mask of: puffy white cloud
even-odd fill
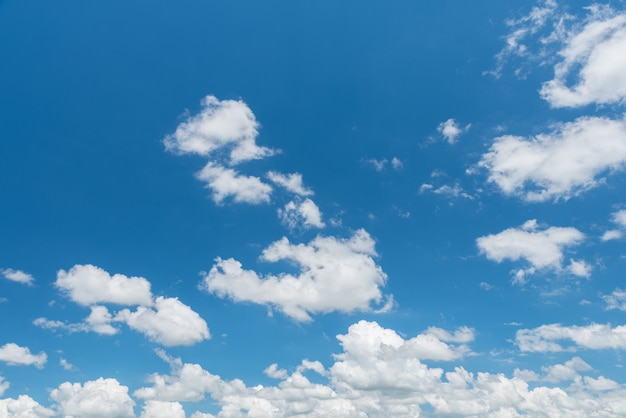
[[[522,281],[526,273],[533,273],[535,269],[551,269],[558,272],[563,270],[562,264],[564,248],[579,245],[585,238],[584,234],[572,227],[550,227],[542,230],[538,229],[537,220],[529,220],[519,228],[509,228],[497,234],[492,234],[478,238],[476,242],[480,252],[489,259],[499,263],[507,259],[515,261],[524,259],[532,265],[531,269],[520,270]],[[584,277],[589,276],[590,266],[583,261],[571,260],[567,270],[572,274]]]
[[[577,25],[566,33],[562,48],[559,52],[560,60],[554,67],[554,79],[544,83],[541,89],[541,96],[555,107],[576,107],[593,103],[602,104],[622,102],[626,99],[626,56],[623,52],[626,48],[626,12],[617,13],[608,6],[596,5],[588,7],[590,14],[583,25]],[[573,85],[568,85],[573,79]]]
[[[139,306],[133,313],[128,309],[124,309],[116,314],[113,320],[126,323],[131,328],[144,334],[148,339],[166,346],[191,345],[210,338],[209,330],[205,321],[194,311],[188,306],[179,301],[178,298],[167,298],[159,296],[155,299],[154,308]]]
[[[400,170],[405,167],[404,166],[403,162],[399,159],[397,157],[393,157],[391,161],[391,163],[392,167],[396,170]]]
[[[230,149],[229,159],[231,164],[237,164],[248,160],[259,159],[272,155],[274,151],[268,148],[256,145],[256,140],[259,125],[252,111],[243,101],[227,100],[220,101],[216,97],[209,95],[202,100],[202,110],[196,115],[190,117],[184,122],[178,125],[174,134],[168,136],[163,140],[167,150],[177,153],[184,154],[190,153],[208,156],[223,148]]]
[[[604,416],[611,417],[622,416],[626,410],[625,389],[608,378],[583,376],[592,369],[583,359],[576,357],[564,363],[542,367],[542,376],[530,370],[516,370],[512,378],[499,374],[469,372],[460,366],[446,372],[441,368],[431,368],[420,360],[427,353],[438,352],[437,358],[458,359],[461,345],[449,345],[447,349],[430,349],[435,345],[419,337],[428,335],[443,344],[445,339],[463,343],[473,340],[474,332],[464,327],[452,332],[432,327],[413,338],[404,339],[391,329],[382,328],[376,323],[362,321],[351,326],[346,334],[337,336],[343,351],[334,356],[335,362],[328,370],[319,362],[304,360],[291,374],[274,364],[266,368],[266,374],[281,381],[275,386],[248,386],[240,380],[225,381],[194,364],[188,364],[160,353],[173,367],[170,375],[154,375],[149,378],[152,386],[135,391],[135,396],[151,400],[182,402],[202,400],[207,394],[222,407],[217,416],[259,416],[356,417],[412,417],[422,415],[422,406],[434,416],[503,417],[523,416],[542,417],[566,416],[570,417]],[[568,389],[536,385],[531,391],[528,381],[573,382]],[[313,383],[304,375],[308,370],[317,373],[320,383]],[[203,418],[213,415],[196,412],[192,417]],[[451,350],[456,355],[448,356]]]
[[[454,144],[459,136],[469,130],[472,124],[469,124],[464,127],[459,126],[456,120],[451,118],[443,122],[438,125],[438,131],[444,138],[449,144]]]
[[[75,302],[82,305],[91,305],[105,303],[110,303],[122,305],[139,305],[148,306],[152,305],[151,283],[143,277],[130,277],[120,274],[111,275],[101,268],[88,264],[86,265],[75,265],[68,271],[58,270],[55,286],[63,291]]]
[[[242,175],[232,168],[226,168],[210,161],[200,172],[196,173],[197,178],[205,182],[212,191],[213,200],[218,204],[222,203],[226,198],[232,197],[233,201],[239,203],[260,204],[269,202],[272,189],[270,185],[262,182],[259,177]]]
[[[284,225],[291,230],[299,228],[308,229],[313,227],[316,228],[324,228],[325,224],[322,220],[322,215],[318,207],[311,199],[308,198],[301,201],[291,201],[284,206],[286,207],[277,210],[279,218]]]
[[[626,209],[624,210],[620,210],[612,214],[612,220],[622,228],[626,228]]]
[[[34,365],[38,368],[43,368],[47,360],[47,356],[45,352],[41,352],[35,355],[31,353],[29,348],[20,346],[14,343],[8,343],[0,347],[0,361],[4,361],[10,365]]]
[[[295,194],[301,196],[309,196],[315,194],[312,190],[304,186],[301,173],[297,173],[283,174],[275,171],[271,171],[267,173],[267,177],[273,182],[278,185]]]
[[[51,410],[44,407],[27,395],[21,395],[16,399],[9,398],[7,399],[0,399],[0,417],[5,418],[42,418],[57,415]]]
[[[626,291],[622,289],[616,289],[609,295],[603,295],[602,298],[606,304],[606,309],[609,310],[616,309],[626,311]]]
[[[66,370],[74,370],[75,368],[75,366],[70,363],[64,358],[60,358],[59,364]]]
[[[528,202],[538,202],[553,199],[568,199],[596,186],[604,180],[600,176],[612,171],[624,170],[626,162],[626,121],[597,117],[582,117],[570,122],[556,125],[551,132],[530,138],[508,135],[496,138],[489,151],[482,156],[478,166],[487,169],[489,173],[488,180],[498,186],[505,195],[517,195]]]
[[[520,350],[526,352],[550,352],[573,351],[577,347],[588,349],[626,349],[626,325],[617,326],[613,328],[610,324],[592,324],[585,326],[564,326],[560,324],[550,324],[531,329],[523,329],[517,331],[515,341]],[[560,344],[561,341],[568,341],[574,344],[565,347]]]
[[[6,269],[0,269],[0,275],[9,280],[20,283],[28,285],[32,285],[34,281],[33,276],[29,274],[22,271],[8,268]]]
[[[63,415],[85,418],[108,418],[112,417],[127,418],[131,418],[135,417],[133,407],[135,403],[128,394],[128,388],[120,384],[116,379],[108,378],[99,378],[99,379],[85,382],[84,384],[66,382],[50,392],[50,398],[56,402],[58,412]]]
[[[143,407],[140,418],[185,418],[185,412],[181,404],[177,402],[169,402],[152,400],[147,402]]]
[[[236,301],[244,301],[273,306],[297,321],[311,321],[310,314],[334,311],[351,312],[357,310],[370,310],[372,302],[381,303],[383,296],[380,289],[386,281],[386,275],[373,259],[376,255],[374,241],[366,231],[360,229],[349,239],[319,236],[307,244],[291,244],[287,238],[276,241],[263,251],[261,260],[271,262],[290,261],[299,267],[300,273],[296,275],[285,273],[277,275],[269,274],[263,277],[251,270],[243,270],[241,263],[231,258],[226,260],[219,258],[204,279],[204,289],[221,297],[229,297]]]

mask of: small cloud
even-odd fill
[[[486,282],[481,282],[479,285],[481,288],[487,291],[493,290],[494,286]]]
[[[392,167],[396,170],[401,170],[404,166],[403,162],[396,157],[393,157],[391,161],[391,163]]]
[[[444,138],[449,144],[454,144],[459,136],[469,130],[471,126],[471,124],[466,125],[465,127],[461,127],[455,120],[451,118],[439,124],[437,130]]]
[[[364,163],[373,167],[376,171],[381,172],[384,170],[388,162],[388,160],[387,159],[383,159],[377,160],[379,159],[370,158],[372,159],[364,159],[363,162]]]
[[[29,274],[19,270],[15,270],[10,268],[0,270],[0,274],[7,279],[16,282],[28,285],[32,285],[34,281],[33,276]]]
[[[60,365],[66,370],[73,370],[75,367],[64,358],[61,358],[59,362]]]

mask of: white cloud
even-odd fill
[[[143,408],[140,418],[185,418],[185,413],[181,404],[177,402],[170,402],[151,400],[152,401],[147,401]]]
[[[623,170],[626,164],[626,121],[595,117],[581,117],[572,122],[556,125],[552,131],[546,134],[541,134],[529,139],[521,137],[508,135],[496,138],[489,151],[483,155],[478,165],[488,170],[489,174],[488,181],[496,184],[505,195],[517,195],[528,202],[539,202],[551,199],[568,199],[596,186],[604,181],[600,176],[613,171]]]
[[[457,183],[454,184],[454,186],[447,185],[443,185],[439,187],[435,188],[432,184],[425,183],[420,186],[419,193],[422,194],[429,191],[434,194],[445,196],[453,198],[461,197],[472,200],[475,197],[469,194]]]
[[[623,234],[620,230],[609,230],[604,233],[601,238],[602,241],[606,241],[618,239],[622,238]]]
[[[53,411],[40,405],[40,404],[27,395],[21,395],[16,399],[9,398],[7,399],[0,399],[0,417],[5,418],[42,418],[56,415]]]
[[[602,298],[606,304],[606,309],[609,310],[617,309],[619,310],[626,311],[626,291],[620,289],[616,289],[609,295],[603,295]]]
[[[451,118],[443,122],[438,125],[438,131],[444,138],[449,144],[454,144],[459,136],[469,130],[472,124],[469,124],[464,127],[459,126],[455,119]]]
[[[242,175],[235,170],[230,168],[226,168],[210,161],[203,169],[196,174],[198,179],[205,182],[212,191],[213,200],[220,205],[225,199],[231,197],[234,202],[254,204],[269,203],[272,190],[271,186],[262,182],[259,177]]]
[[[440,368],[431,368],[420,360],[425,357],[448,360],[459,359],[468,350],[461,345],[447,344],[433,334],[438,334],[446,339],[470,342],[474,333],[463,327],[454,332],[433,328],[412,338],[404,339],[394,331],[365,320],[350,327],[345,335],[337,335],[343,351],[334,356],[334,362],[327,370],[320,362],[305,360],[291,374],[273,364],[266,369],[266,374],[281,381],[275,386],[247,386],[239,379],[225,381],[203,369],[200,365],[183,363],[180,359],[168,359],[173,368],[170,375],[153,375],[149,379],[153,386],[140,389],[134,393],[139,398],[172,402],[199,401],[208,395],[222,407],[218,416],[303,416],[318,418],[330,416],[353,417],[408,417],[421,416],[423,404],[429,416],[511,417],[516,416],[551,417],[557,416],[580,417],[592,416],[601,409],[608,416],[622,416],[626,410],[625,389],[615,382],[601,376],[594,378],[581,374],[593,370],[584,360],[576,357],[562,364],[542,367],[542,376],[532,371],[516,370],[513,378],[484,372],[471,373],[459,366],[447,372]],[[571,379],[572,385],[567,390],[537,385],[531,391],[528,381],[558,382]],[[313,383],[304,375],[308,371],[316,372],[318,381],[328,383]],[[203,418],[213,415],[196,412],[192,417]]]
[[[528,57],[535,54],[542,56],[546,54],[541,52],[535,53],[528,46],[525,42],[526,38],[534,35],[546,26],[550,22],[554,23],[556,21],[557,28],[553,36],[557,34],[563,18],[555,17],[558,6],[555,0],[544,0],[540,5],[533,7],[529,14],[517,19],[513,19],[506,21],[507,25],[511,28],[511,32],[506,36],[506,44],[496,57],[497,64],[495,70],[488,72],[499,78],[502,69],[506,61],[512,56]]]
[[[378,160],[379,159],[369,158],[371,159],[367,159],[363,160],[365,163],[371,165],[376,171],[381,172],[384,170],[388,162],[387,158]]]
[[[325,224],[322,220],[322,215],[318,207],[311,199],[308,198],[302,201],[292,201],[286,204],[284,208],[276,210],[280,219],[284,226],[292,230],[299,228],[307,229],[312,228],[324,228]]]
[[[28,285],[32,285],[34,281],[33,276],[29,274],[22,271],[8,268],[6,269],[1,269],[0,274],[4,277],[9,280]]]
[[[131,418],[135,417],[133,407],[135,403],[128,394],[128,388],[120,384],[116,379],[108,378],[99,378],[99,379],[85,382],[84,384],[66,382],[50,392],[50,398],[56,402],[58,412],[63,415],[85,418],[108,418],[112,417],[123,418]]]
[[[527,273],[533,273],[537,269],[551,269],[557,272],[563,272],[562,262],[564,248],[579,245],[585,238],[584,234],[572,227],[550,227],[539,231],[536,220],[529,220],[519,228],[509,228],[497,234],[492,234],[478,238],[476,242],[480,252],[489,259],[499,263],[505,260],[515,261],[523,259],[531,264],[531,268],[518,271],[522,276],[517,278],[522,281]],[[590,274],[590,266],[583,261],[571,260],[567,269],[571,274],[586,277]]]
[[[75,369],[74,365],[73,365],[66,360],[65,358],[61,358],[59,362],[60,365],[66,370],[73,370]]]
[[[63,291],[75,302],[82,305],[90,305],[102,303],[110,303],[122,305],[137,305],[150,306],[152,302],[151,286],[149,281],[142,277],[130,277],[120,274],[111,275],[100,267],[89,265],[76,265],[68,271],[59,270],[55,286]]]
[[[116,334],[120,331],[111,325],[113,318],[106,307],[96,305],[91,307],[91,313],[83,322],[77,323],[72,323],[68,324],[62,321],[52,320],[42,317],[38,318],[33,321],[33,324],[42,328],[54,331],[61,330],[71,333],[80,332],[95,332],[104,335],[112,335]]]
[[[307,244],[292,245],[286,237],[275,242],[262,252],[262,261],[275,262],[283,260],[294,262],[300,269],[300,273],[296,275],[285,273],[262,277],[252,270],[243,270],[240,262],[233,259],[218,259],[204,280],[204,289],[221,297],[229,297],[236,301],[244,301],[273,306],[297,321],[309,321],[311,313],[324,313],[333,311],[352,312],[356,310],[371,310],[370,303],[381,303],[383,296],[380,289],[386,281],[386,275],[373,259],[376,255],[374,241],[365,230],[359,230],[349,239],[341,239],[319,236]]]
[[[267,173],[267,177],[273,182],[291,192],[300,196],[309,196],[315,194],[312,190],[304,186],[301,173],[297,173],[283,174],[275,171],[271,171]]]
[[[9,382],[5,380],[1,375],[0,378],[0,396],[3,396],[5,391],[9,388],[10,384]]]
[[[626,349],[626,325],[613,327],[609,324],[592,324],[585,326],[563,326],[560,324],[549,324],[533,329],[525,329],[517,331],[515,341],[521,351],[528,352],[551,352],[574,351],[576,347],[598,350],[601,349]],[[562,341],[569,341],[574,344],[565,347],[558,343]]]
[[[208,156],[223,148],[230,148],[229,158],[232,165],[250,160],[263,158],[274,154],[274,150],[256,145],[256,139],[259,125],[252,111],[243,101],[227,100],[220,101],[216,97],[209,95],[202,100],[202,110],[196,115],[190,117],[184,122],[179,124],[174,134],[168,136],[163,140],[167,150],[182,154],[191,153]]]
[[[614,223],[618,225],[619,229],[609,230],[604,233],[601,238],[602,241],[607,241],[622,238],[623,234],[623,230],[626,229],[626,211],[625,209],[614,212],[611,219]]]
[[[23,347],[13,343],[8,343],[0,347],[0,361],[4,361],[10,365],[34,365],[38,368],[43,368],[43,367],[47,360],[47,356],[45,352],[41,352],[37,355],[31,354],[29,347]]]
[[[397,157],[393,157],[391,161],[392,167],[396,170],[400,170],[405,167],[404,166],[403,162],[399,159]]]
[[[128,309],[124,309],[116,314],[113,320],[126,323],[129,327],[144,334],[149,339],[165,346],[191,345],[210,338],[209,330],[205,321],[192,309],[175,298],[166,298],[160,296],[155,299],[154,309],[140,306],[133,313]]]
[[[626,13],[617,14],[610,6],[601,6],[596,4],[587,8],[591,12],[582,26],[578,24],[568,31],[559,54],[560,60],[554,67],[554,79],[543,84],[540,95],[554,107],[577,107],[593,103],[600,104],[623,102],[626,98],[626,56],[623,52],[626,48]],[[574,85],[568,85],[573,80]]]
[[[612,220],[622,228],[626,228],[626,210],[620,210],[612,214]]]

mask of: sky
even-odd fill
[[[624,1],[437,1],[278,1],[0,0],[0,418],[73,417],[77,418],[340,417],[626,417],[626,282],[626,6]]]

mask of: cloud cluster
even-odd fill
[[[111,275],[101,268],[91,265],[76,265],[68,271],[60,270],[57,275],[56,286],[73,301],[81,305],[90,307],[92,313],[82,322],[69,324],[61,321],[38,318],[33,321],[34,325],[47,329],[65,331],[70,333],[79,332],[94,332],[104,335],[113,335],[118,333],[119,329],[115,327],[115,323],[124,323],[131,328],[143,334],[152,341],[166,346],[191,345],[210,338],[210,333],[206,322],[194,311],[176,298],[156,297],[152,296],[150,281],[141,277],[130,277],[120,274]],[[137,307],[134,312],[127,308],[112,314],[104,304],[112,304]]]
[[[521,259],[526,260],[531,266],[525,270],[523,274],[535,272],[535,270],[546,269],[559,273],[568,272],[579,277],[589,277],[592,268],[584,261],[571,259],[568,267],[563,267],[564,249],[581,244],[586,236],[574,227],[551,227],[540,230],[536,220],[529,220],[518,228],[510,228],[498,233],[477,238],[476,243],[481,253],[489,259],[499,263],[505,260],[517,261]]]
[[[617,225],[618,229],[612,229],[607,231],[602,235],[601,240],[606,241],[622,238],[624,229],[626,231],[626,210],[622,209],[612,214],[612,222]]]
[[[349,312],[371,309],[371,303],[380,303],[383,298],[381,288],[385,283],[386,275],[374,260],[376,254],[374,241],[366,231],[360,229],[349,239],[319,236],[307,244],[291,244],[287,238],[276,241],[264,250],[261,256],[261,260],[270,262],[287,261],[293,262],[300,270],[298,275],[284,273],[276,275],[270,274],[263,277],[252,270],[244,270],[240,262],[232,258],[224,259],[218,258],[215,264],[204,278],[203,289],[220,297],[228,297],[235,301],[245,301],[275,307],[297,321],[311,321],[311,313],[325,313],[333,311]]]

